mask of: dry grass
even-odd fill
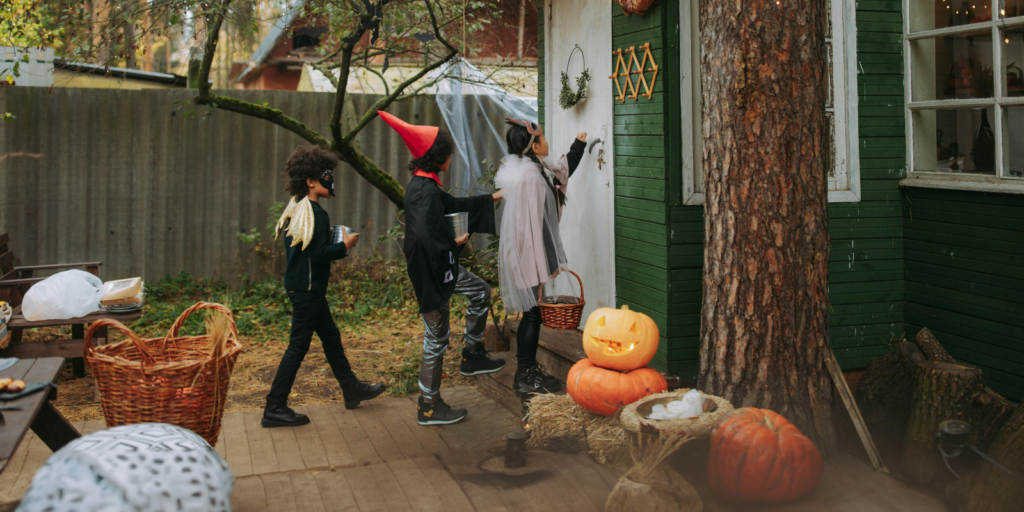
[[[357,335],[343,332],[343,347],[356,375],[363,380],[371,382],[384,382],[389,385],[388,396],[403,396],[411,393],[409,379],[414,383],[422,348],[422,325],[418,317],[373,332]],[[286,339],[254,343],[242,338],[243,349],[232,375],[226,407],[227,412],[259,409],[265,404],[265,398],[287,343]],[[313,344],[302,365],[289,400],[290,405],[318,404],[343,401],[341,390],[330,369],[318,339],[314,337]],[[71,421],[103,419],[100,404],[94,401],[93,379],[88,368],[86,378],[74,379],[69,362],[60,376],[57,408]],[[444,386],[464,384],[471,380],[458,374],[459,356],[462,346],[461,337],[452,336],[452,344],[446,357]],[[463,330],[459,322],[452,321],[453,333]]]
[[[570,445],[585,447],[596,461],[604,465],[621,470],[627,469],[631,464],[626,434],[618,421],[613,417],[606,417],[594,414],[582,408],[568,395],[545,394],[531,398],[529,414],[526,419],[526,427],[529,434],[528,444],[531,448],[550,449]]]

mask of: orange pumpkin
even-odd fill
[[[588,359],[581,359],[568,372],[566,391],[581,407],[593,413],[605,416],[612,416],[621,408],[649,395],[666,391],[667,384],[663,376],[655,370],[645,367],[626,372],[621,372],[597,367]]]
[[[800,497],[815,487],[823,475],[823,460],[817,447],[793,425],[780,415],[770,410],[754,408],[740,408],[722,418],[712,432],[708,469],[708,485],[718,495],[726,499],[745,502],[779,503]]]
[[[657,325],[648,315],[630,310],[625,305],[620,309],[600,308],[591,313],[586,322],[583,335],[583,349],[594,365],[608,369],[626,371],[644,367],[649,363],[657,352],[660,334]]]

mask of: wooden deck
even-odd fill
[[[296,408],[312,418],[311,424],[295,428],[263,429],[259,423],[262,411],[226,413],[216,450],[227,460],[237,478],[232,499],[234,510],[242,512],[290,510],[327,511],[445,510],[460,511],[488,510],[503,511],[551,510],[600,511],[617,477],[584,454],[529,453],[529,465],[519,474],[505,474],[494,459],[502,454],[504,435],[518,429],[511,413],[469,386],[445,390],[443,394],[450,405],[468,408],[471,415],[462,423],[446,427],[422,427],[415,423],[415,402],[408,398],[377,399],[349,412],[340,403]],[[36,471],[52,453],[35,436],[27,437],[0,478],[0,510],[23,497]],[[75,424],[83,434],[105,428],[102,420]]]

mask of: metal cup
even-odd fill
[[[349,227],[342,225],[335,225],[332,229],[332,243],[336,244],[343,242],[343,233],[350,235],[357,233]]]
[[[458,239],[468,232],[468,212],[459,212],[445,215],[446,221],[453,236],[453,238]]]

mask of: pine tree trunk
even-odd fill
[[[933,334],[926,328],[922,328],[916,337],[915,340],[921,351],[924,353],[928,360],[939,361],[952,362],[956,361],[944,348]]]
[[[987,387],[978,397],[973,404],[968,420],[974,430],[974,444],[981,449],[986,450],[1014,411],[1015,407],[1005,397]]]
[[[946,420],[966,420],[972,403],[984,389],[981,370],[976,367],[960,363],[926,361],[920,365],[917,375],[917,383],[912,403],[903,462],[904,471],[912,480],[921,485],[928,485],[945,467],[937,447],[937,435],[939,423]]]
[[[1024,484],[1019,478],[1012,476],[989,462],[982,462],[976,471],[962,483],[966,490],[966,502],[960,503],[958,509],[967,512],[1015,512],[1021,509],[1020,491]],[[987,453],[1002,464],[1019,475],[1024,475],[1024,407],[1018,407],[1003,426],[992,442]]]
[[[827,58],[823,38],[825,31],[824,2],[760,0],[725,2],[701,0],[701,19],[705,249],[699,385],[703,391],[728,398],[736,407],[754,406],[774,410],[788,419],[827,453],[835,447],[835,432],[831,421],[832,385],[824,360],[829,351],[827,182],[826,156],[829,152],[824,112]]]
[[[904,441],[917,379],[918,365],[925,362],[925,358],[917,346],[909,342],[902,342],[883,355],[871,361],[867,370],[857,386],[857,401],[867,425],[887,465],[895,467],[904,448]]]

